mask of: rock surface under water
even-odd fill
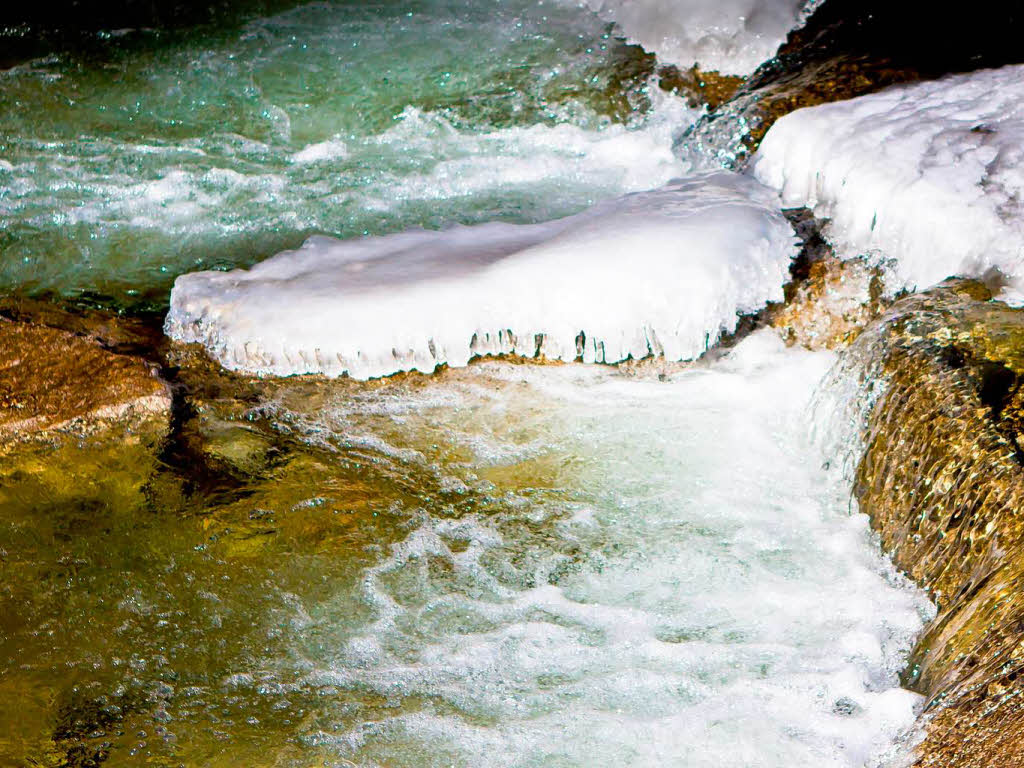
[[[0,586],[0,651],[19,649],[0,679],[0,720],[24,712],[1,749],[53,765],[104,759],[109,766],[140,760],[206,765],[335,763],[418,765],[804,765],[858,767],[912,721],[916,697],[896,687],[897,675],[927,607],[878,554],[862,516],[848,517],[845,500],[812,456],[800,422],[803,403],[830,357],[785,347],[768,331],[749,337],[722,359],[662,375],[592,366],[523,366],[493,361],[431,376],[406,375],[372,382],[315,378],[244,380],[179,349],[175,383],[187,389],[176,433],[157,461],[140,455],[126,468],[104,450],[43,454],[33,471],[0,471],[0,538],[18,578]]]
[[[931,700],[915,765],[923,767],[996,768],[1024,764],[1024,714],[1022,678],[1024,671],[1024,522],[1024,312],[990,300],[988,288],[976,282],[950,281],[934,289],[899,300],[858,338],[842,359],[840,377],[855,381],[865,409],[865,452],[855,466],[855,496],[896,563],[932,595],[940,611],[918,643],[906,680]]]
[[[129,432],[163,432],[167,429],[171,406],[171,391],[150,365],[140,359],[107,351],[94,342],[66,331],[39,325],[0,319],[0,444],[43,434],[52,435],[59,433],[85,434],[121,426]]]

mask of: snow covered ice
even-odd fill
[[[994,267],[1010,278],[1018,292],[1024,282],[1024,75],[1024,66],[1012,66],[891,89],[854,99],[799,110],[781,118],[768,132],[752,162],[755,177],[780,191],[785,205],[811,207],[818,217],[829,220],[825,233],[842,259],[866,255],[893,268],[889,289],[923,289],[952,275],[981,276]]]
[[[611,363],[655,353],[671,360],[693,359],[736,326],[738,314],[755,311],[767,302],[780,300],[797,242],[771,191],[746,176],[720,172],[681,179],[661,188],[611,200],[571,217],[533,225],[494,223],[342,241],[316,236],[296,251],[284,252],[245,271],[192,273],[176,279],[165,331],[176,340],[202,343],[225,367],[257,374],[284,375],[310,373],[370,378],[407,370],[432,371],[439,365],[462,366],[477,355],[508,354]]]
[[[628,39],[657,54],[662,61],[686,67],[696,64],[705,70],[743,76],[750,74],[763,62],[773,57],[788,33],[802,22],[817,3],[804,0],[586,0],[588,5],[603,17],[614,21]]]

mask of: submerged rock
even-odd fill
[[[712,71],[705,72],[696,66],[682,69],[673,65],[668,65],[658,70],[659,87],[666,91],[676,93],[685,98],[691,108],[699,108],[705,106],[710,110],[714,110],[731,99],[743,83],[743,78],[733,75],[725,75]]]
[[[1024,312],[990,300],[991,294],[983,284],[953,279],[928,292],[901,299],[863,333],[847,352],[843,363],[858,379],[866,403],[865,450],[855,470],[855,495],[897,565],[931,593],[939,612],[916,647],[905,681],[928,697],[930,710],[916,766],[1009,766],[1024,762],[1022,679],[1024,668],[1024,468],[1022,405],[1024,401]]]
[[[788,344],[798,344],[812,350],[841,348],[852,342],[868,322],[873,319],[884,305],[881,280],[877,270],[860,260],[842,261],[833,257],[810,263],[806,277],[789,285],[786,302],[780,306],[771,308],[767,314],[768,323],[779,331]]]
[[[78,435],[91,434],[116,426],[124,427],[129,433],[166,431],[169,420],[172,399],[168,385],[156,375],[154,368],[141,359],[111,352],[91,341],[66,331],[43,326],[0,319],[0,442],[14,442],[44,434],[69,433]]]

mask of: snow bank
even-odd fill
[[[780,119],[768,132],[752,162],[755,177],[781,191],[785,205],[812,207],[817,216],[830,220],[825,233],[842,258],[868,254],[878,261],[890,261],[894,274],[890,289],[927,287],[951,275],[981,276],[993,266],[1012,278],[1018,290],[1024,278],[1024,66],[1013,66],[892,89],[851,100],[798,110]]]
[[[628,39],[657,54],[663,62],[687,66],[698,64],[703,70],[743,76],[750,74],[763,62],[773,57],[789,32],[801,24],[817,2],[802,0],[586,0],[587,4],[602,17],[615,21]]]
[[[685,178],[655,190],[627,195],[568,218],[532,225],[494,223],[342,241],[314,236],[296,251],[284,252],[246,271],[192,273],[176,279],[165,329],[173,339],[202,343],[225,367],[257,374],[319,373],[367,378],[408,370],[431,371],[438,365],[464,366],[473,356],[505,353],[610,363],[654,353],[676,361],[695,357],[737,324],[737,313],[754,311],[770,300],[780,300],[796,241],[773,193],[748,177],[721,172]]]

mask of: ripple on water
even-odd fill
[[[603,198],[664,183],[680,169],[670,150],[672,133],[690,123],[697,112],[647,86],[654,69],[653,57],[610,36],[610,25],[574,5],[485,1],[452,5],[441,0],[416,3],[312,3],[232,29],[169,36],[167,41],[101,56],[55,55],[0,72],[0,222],[0,286],[73,295],[83,291],[109,295],[119,302],[163,304],[174,276],[200,268],[249,265],[320,232],[344,237],[490,220],[538,221],[573,213]]]
[[[913,717],[917,697],[898,688],[897,673],[929,607],[883,560],[862,516],[854,515],[805,440],[804,405],[831,356],[790,350],[763,331],[717,362],[689,366],[661,381],[592,366],[527,366],[490,362],[429,377],[406,376],[379,382],[283,380],[251,384],[243,412],[203,400],[182,439],[199,429],[209,447],[207,471],[180,476],[162,460],[139,461],[141,447],[44,454],[5,471],[0,488],[0,555],[16,578],[0,587],[0,717],[17,701],[19,725],[0,746],[2,756],[108,752],[108,765],[131,763],[131,753],[192,764],[236,764],[499,765],[862,766],[887,748]],[[53,714],[68,727],[52,732]]]

